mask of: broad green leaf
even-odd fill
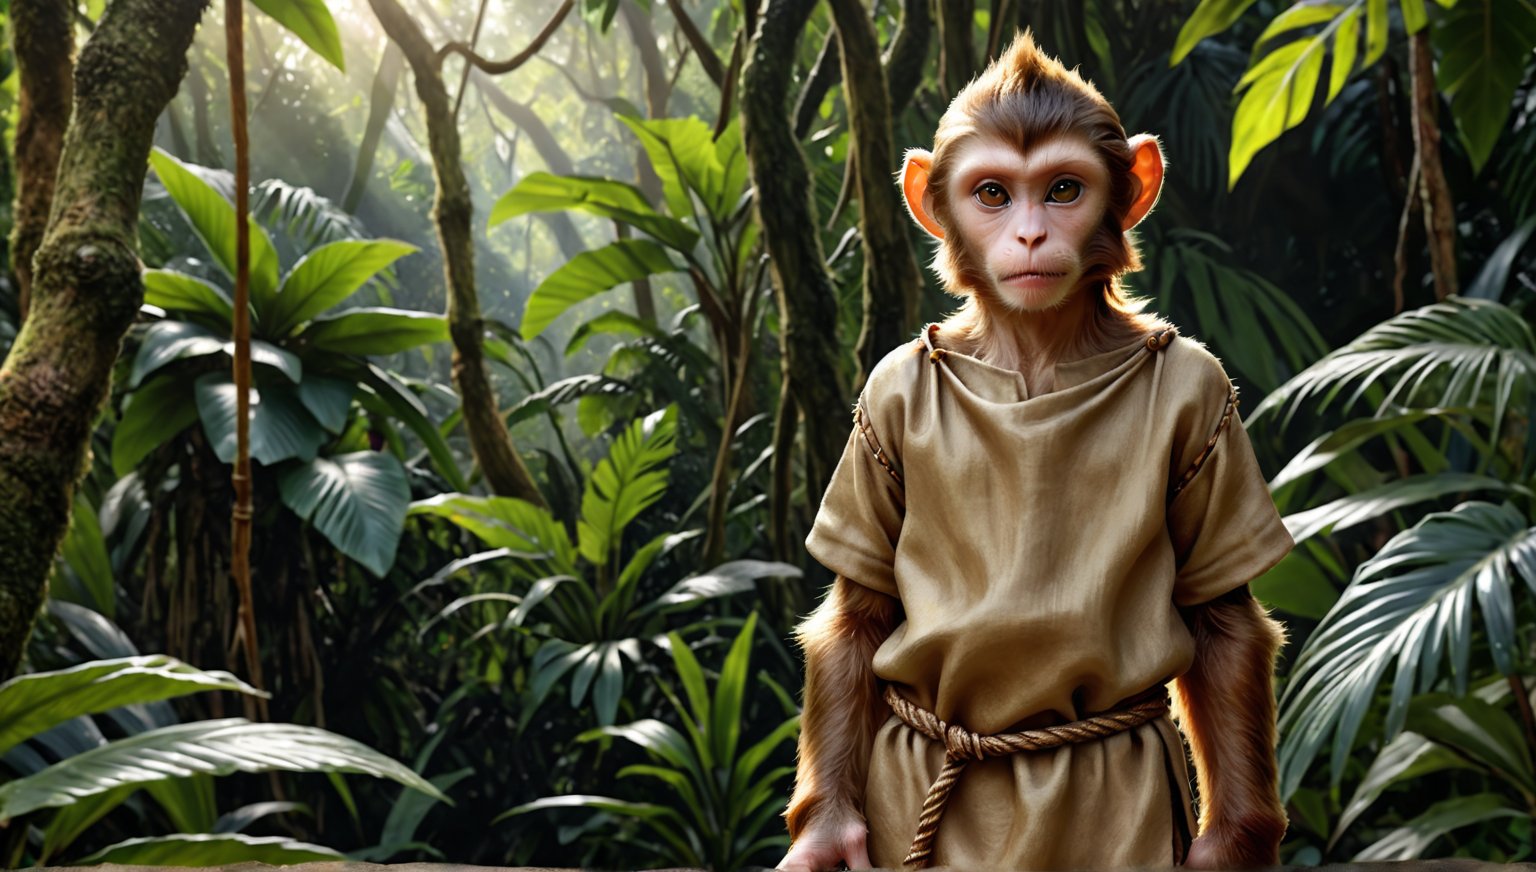
[[[698,233],[677,219],[689,212],[675,213],[677,217],[668,217],[656,212],[637,188],[626,183],[604,178],[556,175],[535,171],[526,176],[493,205],[488,225],[493,227],[514,217],[532,213],[577,210],[623,222],[682,252],[691,252],[698,239]]]
[[[1478,823],[1503,818],[1527,817],[1527,813],[1514,807],[1511,799],[1498,794],[1484,793],[1470,796],[1455,797],[1438,802],[1422,814],[1397,829],[1393,830],[1376,842],[1355,855],[1354,862],[1372,861],[1407,860],[1419,858],[1442,836],[1456,829]]]
[[[625,739],[658,757],[675,768],[699,772],[697,761],[687,742],[675,728],[655,719],[646,719],[625,725],[602,727],[586,731],[576,737],[578,741],[590,741],[603,736],[611,736]]]
[[[227,672],[199,670],[164,654],[91,661],[62,670],[21,675],[0,686],[0,753],[49,728],[82,715],[99,713],[124,705],[144,703],[213,690],[228,690],[255,695],[262,693]]]
[[[236,219],[233,205],[176,158],[156,147],[150,154],[150,161],[168,194],[187,218],[194,231],[224,272],[233,279],[236,265]],[[254,220],[249,220],[250,263],[250,291],[252,304],[260,312],[277,287],[279,265],[277,255],[267,234]]]
[[[567,795],[540,799],[510,809],[493,819],[493,824],[511,817],[535,811],[556,808],[585,808],[613,812],[636,817],[676,817],[676,812],[664,806],[647,803],[639,803],[605,797],[588,795]]]
[[[632,423],[614,442],[607,457],[593,470],[584,489],[578,531],[580,554],[597,567],[607,565],[620,548],[624,529],[639,513],[659,499],[665,492],[669,475],[667,464],[675,452],[677,406],[670,406]]]
[[[1331,104],[1341,91],[1353,71],[1359,48],[1360,28],[1360,17],[1358,9],[1351,9],[1340,17],[1335,36],[1333,57],[1330,64],[1330,79],[1325,105]]]
[[[300,39],[322,58],[344,73],[345,67],[342,45],[336,25],[323,0],[251,0],[255,5]]]
[[[1331,734],[1331,780],[1336,786],[1342,777],[1356,734],[1388,670],[1395,671],[1382,737],[1390,741],[1403,727],[1412,694],[1429,690],[1441,677],[1441,660],[1449,660],[1452,687],[1460,695],[1466,694],[1473,637],[1473,608],[1480,612],[1483,633],[1500,674],[1513,674],[1516,633],[1512,590],[1522,581],[1528,593],[1536,591],[1536,531],[1522,513],[1508,507],[1468,501],[1449,512],[1434,513],[1391,539],[1378,553],[1360,565],[1338,602],[1303,645],[1280,703],[1279,730],[1282,739],[1278,754],[1282,797],[1293,792]]]
[[[393,564],[410,498],[410,490],[403,467],[393,455],[368,451],[315,459],[303,464],[286,465],[277,475],[281,499],[301,518],[311,522],[335,547],[382,578]]]
[[[649,336],[656,339],[661,339],[666,335],[654,325],[626,312],[610,311],[597,316],[578,326],[568,341],[564,351],[565,356],[569,357],[581,350],[592,337],[599,334],[635,336]]]
[[[547,510],[519,499],[506,497],[481,497],[458,494],[442,494],[432,498],[411,503],[409,515],[431,515],[444,518],[474,534],[491,547],[505,547],[513,551],[543,554],[557,573],[575,575],[576,551],[563,527]]]
[[[1200,4],[1185,22],[1178,35],[1170,59],[1170,67],[1179,64],[1201,40],[1222,32],[1236,22],[1256,0],[1201,0]]]
[[[200,833],[212,831],[218,817],[214,778],[206,774],[197,774],[189,777],[170,779],[151,782],[144,785],[145,790],[166,813],[174,829],[187,833]]]
[[[298,395],[305,408],[328,431],[339,434],[346,426],[353,396],[356,392],[356,384],[348,380],[317,375],[311,372],[298,386]]]
[[[107,847],[77,862],[81,865],[112,864],[140,867],[198,867],[261,864],[276,866],[305,863],[344,861],[344,855],[332,849],[277,836],[251,836],[237,833],[179,834],[174,835],[134,838]]]
[[[1458,751],[1467,759],[1488,769],[1528,796],[1536,793],[1536,779],[1521,727],[1509,713],[1475,696],[1457,697],[1442,693],[1433,693],[1414,698],[1409,707],[1405,728],[1430,740]]]
[[[1343,497],[1312,509],[1288,515],[1283,519],[1288,531],[1298,543],[1313,536],[1336,533],[1407,506],[1453,494],[1468,492],[1506,492],[1517,486],[1498,479],[1466,473],[1441,473],[1413,476]]]
[[[294,386],[268,380],[259,380],[250,390],[250,457],[266,465],[271,465],[290,458],[312,460],[327,437],[326,432],[305,408]],[[227,373],[213,372],[199,377],[194,385],[198,413],[211,446],[222,463],[233,463],[236,450],[237,390]]]
[[[152,380],[136,389],[125,399],[123,413],[113,432],[111,458],[114,473],[119,476],[127,475],[149,453],[198,420],[197,406],[190,402],[193,388],[189,378],[162,377]]]
[[[203,326],[188,321],[162,320],[153,324],[146,330],[130,374],[129,386],[137,388],[152,373],[176,360],[219,353],[234,357],[234,342]],[[302,379],[302,363],[296,355],[264,341],[252,339],[250,349],[252,362],[276,369],[294,383]]]
[[[270,335],[285,336],[296,327],[344,301],[366,282],[401,257],[419,250],[414,245],[396,240],[359,240],[345,239],[323,245],[307,254],[285,277],[268,313],[263,314],[263,321]]]
[[[66,848],[104,816],[120,805],[138,790],[137,785],[125,785],[114,790],[81,799],[58,810],[52,817],[43,831],[43,845],[39,862],[44,862]]]
[[[1340,817],[1329,842],[1330,851],[1342,834],[1387,788],[1399,783],[1411,783],[1427,774],[1454,768],[1472,768],[1462,757],[1448,749],[1412,732],[1403,732],[1382,749],[1361,781]]]
[[[597,373],[593,374],[580,374],[553,382],[542,389],[524,397],[503,414],[509,427],[560,406],[588,396],[603,396],[634,393],[634,387],[627,382]]]
[[[1373,65],[1386,51],[1389,33],[1388,0],[1367,0],[1367,28],[1365,66]],[[1356,0],[1357,6],[1361,0]]]
[[[1421,421],[1438,416],[1443,410],[1420,410],[1378,418],[1364,418],[1351,421],[1332,431],[1322,434],[1295,455],[1269,483],[1270,490],[1276,491],[1350,454],[1361,445],[1378,436],[1410,427]],[[1275,407],[1267,398],[1246,422],[1250,424]]]
[[[755,591],[757,579],[774,577],[785,578],[799,578],[803,575],[798,568],[787,563],[752,560],[738,560],[722,564],[706,572],[681,580],[655,599],[648,602],[641,608],[641,613],[666,610],[673,607],[708,599]]]
[[[420,400],[393,375],[372,363],[365,363],[358,377],[368,390],[361,396],[361,402],[372,411],[391,416],[400,421],[423,443],[437,471],[454,491],[462,493],[470,489],[459,468],[451,450]]]
[[[407,767],[354,740],[321,729],[290,724],[256,723],[237,718],[172,725],[118,740],[69,757],[35,774],[0,785],[0,820],[13,818],[40,808],[66,806],[80,797],[106,792],[126,784],[143,784],[201,773],[216,775],[272,771],[358,773],[393,780],[451,803],[439,791]]]
[[[1484,167],[1509,119],[1513,98],[1536,47],[1536,3],[1531,0],[1464,0],[1439,18],[1431,34],[1437,56],[1436,81],[1441,92],[1449,98],[1453,119],[1476,172]]]
[[[74,498],[69,527],[60,549],[60,555],[83,586],[81,604],[111,617],[115,609],[115,576],[96,511],[83,490],[77,490]],[[59,596],[55,589],[50,595]],[[59,598],[73,599],[67,596]]]
[[[1293,551],[1267,572],[1250,582],[1253,595],[1265,604],[1296,616],[1320,620],[1338,599],[1339,593],[1313,561],[1307,556],[1304,548]]]
[[[1309,112],[1318,83],[1328,42],[1340,22],[1336,19],[1316,35],[1303,37],[1277,48],[1253,65],[1240,81],[1239,87],[1247,87],[1234,116],[1232,140],[1229,155],[1229,187],[1233,187],[1258,151],[1278,138],[1282,133],[1299,125]]]
[[[143,272],[144,292],[144,302],[168,310],[210,315],[226,323],[232,322],[232,303],[224,290],[199,278],[172,270],[150,269]]]
[[[251,803],[219,816],[210,832],[217,833],[238,833],[256,821],[269,816],[280,814],[295,813],[313,817],[313,811],[303,803],[287,801],[269,801]],[[410,796],[418,796],[422,795],[409,791],[402,791]]]
[[[742,707],[750,664],[751,649],[758,614],[754,610],[748,617],[727,655],[718,680],[713,702],[712,721],[709,727],[715,758],[719,765],[731,765],[735,759],[742,722]]]
[[[531,340],[571,306],[620,285],[656,274],[678,270],[663,247],[646,240],[619,240],[604,247],[579,254],[545,278],[528,298],[521,326],[522,336]]]
[[[746,176],[745,154],[742,149],[739,131],[728,128],[717,143],[709,124],[696,117],[665,119],[648,119],[620,116],[619,120],[633,131],[645,149],[657,176],[661,179],[669,211],[677,218],[695,214],[689,191],[697,194],[708,214],[718,222],[728,216],[741,196]]]
[[[391,354],[428,344],[449,341],[448,324],[443,316],[430,313],[384,308],[357,308],[313,320],[308,328],[300,334],[300,338],[314,347],[342,354],[371,355]]]

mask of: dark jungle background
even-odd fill
[[[185,864],[322,859],[625,867],[772,865],[788,843],[780,816],[791,786],[802,662],[788,635],[830,580],[800,544],[851,427],[852,402],[871,362],[953,307],[925,266],[933,253],[894,199],[901,149],[927,145],[947,99],[1021,27],[1103,89],[1130,131],[1158,133],[1170,160],[1162,202],[1138,231],[1146,266],[1128,284],[1220,357],[1241,389],[1241,411],[1298,549],[1252,587],[1291,630],[1280,673],[1282,786],[1292,821],[1282,858],[1294,864],[1446,856],[1531,860],[1536,796],[1536,638],[1536,243],[1536,3],[1531,0],[827,0],[254,0],[243,23],[250,166],[253,493],[250,597],[255,633],[241,631],[233,544],[235,153],[224,9],[181,0],[9,0],[0,94],[7,274],[0,292],[0,679],[0,772],[0,866],[92,862]],[[84,438],[6,441],[38,425],[37,385]]]

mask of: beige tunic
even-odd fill
[[[1232,386],[1218,361],[1201,344],[1179,336],[1160,350],[1143,342],[1057,366],[1055,391],[1030,398],[1021,375],[955,352],[935,356],[927,334],[889,353],[872,372],[859,402],[867,434],[855,426],[805,545],[827,569],[900,600],[905,619],[874,656],[873,671],[915,703],[968,730],[988,734],[1059,723],[1114,709],[1123,700],[1186,672],[1193,660],[1193,639],[1177,607],[1203,603],[1249,581],[1278,562],[1294,544],[1282,525],[1235,409],[1224,428]],[[985,868],[1063,869],[1171,865],[1194,829],[1184,746],[1175,725],[1166,717],[1098,742],[970,763],[959,780],[936,838],[933,865]],[[943,764],[943,750],[892,716],[876,734],[865,795],[871,860],[878,866],[899,867],[913,838],[924,797]]]

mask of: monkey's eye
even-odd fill
[[[1000,185],[994,182],[987,182],[980,186],[974,193],[975,198],[981,205],[991,208],[999,208],[1007,205],[1011,202],[1007,191]]]
[[[1054,182],[1047,195],[1047,201],[1057,203],[1069,203],[1075,201],[1081,195],[1083,187],[1081,183],[1070,179],[1062,179]]]

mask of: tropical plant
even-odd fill
[[[493,619],[468,633],[470,642],[488,642],[497,661],[507,656],[507,633],[538,640],[529,667],[520,727],[525,727],[559,681],[570,672],[571,704],[578,707],[591,694],[598,723],[613,724],[625,686],[624,657],[637,666],[643,662],[641,642],[661,633],[667,615],[695,608],[707,600],[754,590],[758,577],[799,577],[801,571],[787,564],[748,560],[732,561],[678,582],[654,598],[641,595],[655,562],[696,532],[661,533],[623,558],[624,531],[667,490],[668,462],[675,452],[676,408],[671,406],[635,421],[615,440],[609,455],[597,465],[584,486],[575,541],[549,511],[518,499],[446,494],[412,504],[410,514],[441,517],[466,530],[494,549],[458,560],[443,569],[437,577],[495,561],[508,566],[517,591],[481,591],[461,597],[442,609],[424,629],[467,608],[492,604]]]
[[[747,748],[741,749],[751,648],[757,618],[755,611],[746,621],[727,654],[712,696],[699,661],[678,633],[667,634],[675,672],[684,689],[686,705],[670,685],[657,679],[684,730],[652,718],[618,726],[602,726],[578,735],[578,741],[588,742],[622,738],[643,750],[652,763],[628,765],[619,771],[618,778],[650,778],[648,796],[669,801],[630,801],[607,796],[571,795],[542,798],[506,811],[497,820],[548,809],[584,808],[638,822],[654,839],[635,843],[653,858],[678,866],[723,870],[744,868],[767,849],[788,847],[787,835],[760,835],[781,808],[780,781],[795,771],[790,765],[759,772],[784,742],[794,741],[800,725],[797,712]]]
[[[1358,565],[1350,582],[1298,653],[1281,699],[1279,759],[1282,794],[1295,795],[1315,758],[1328,748],[1330,785],[1343,781],[1363,724],[1380,710],[1379,741],[1384,745],[1333,832],[1331,843],[1390,785],[1405,777],[1455,766],[1481,769],[1504,788],[1472,797],[1456,809],[1435,805],[1363,850],[1360,860],[1415,857],[1449,830],[1532,810],[1531,759],[1536,726],[1521,676],[1532,667],[1517,627],[1529,621],[1534,600],[1518,598],[1519,582],[1536,594],[1536,459],[1527,420],[1536,395],[1536,341],[1528,324],[1502,303],[1454,298],[1385,321],[1299,374],[1266,398],[1250,420],[1279,417],[1282,426],[1303,407],[1319,414],[1335,404],[1346,412],[1363,404],[1374,414],[1352,419],[1313,440],[1270,483],[1282,505],[1290,504],[1319,470],[1327,477],[1305,500],[1319,504],[1285,517],[1297,540],[1338,533],[1369,522],[1384,523],[1411,506],[1453,497],[1460,501],[1448,511],[1431,511]],[[1515,716],[1468,692],[1486,667],[1485,663],[1514,690]],[[1397,460],[1393,473],[1379,473],[1370,462],[1378,437]],[[1389,672],[1395,673],[1384,705],[1377,691]],[[1502,504],[1464,498],[1472,493],[1508,500]]]
[[[717,133],[698,118],[645,120],[621,113],[620,120],[637,136],[662,184],[666,213],[658,212],[635,186],[614,179],[530,173],[497,202],[490,215],[491,226],[528,213],[577,210],[611,219],[649,238],[625,238],[575,257],[544,279],[528,298],[520,328],[524,339],[535,338],[571,306],[626,283],[681,270],[688,274],[715,348],[714,372],[718,372],[717,394],[724,417],[711,480],[704,547],[706,563],[724,556],[732,435],[741,421],[766,290],[766,261],[755,256],[758,231],[746,193],[747,166],[738,123],[732,121]],[[576,334],[655,332],[656,325],[607,313],[577,328]]]
[[[401,764],[353,740],[318,728],[286,724],[254,723],[237,717],[189,723],[145,724],[152,704],[190,694],[223,690],[258,696],[262,693],[229,673],[202,671],[162,654],[88,661],[66,669],[22,675],[0,685],[0,758],[17,776],[0,782],[0,822],[9,822],[21,835],[39,827],[41,847],[32,859],[39,863],[54,859],[103,818],[142,789],[149,793],[176,825],[187,832],[169,836],[131,839],[105,848],[82,861],[202,865],[254,858],[273,863],[342,858],[335,850],[288,840],[246,836],[237,831],[260,814],[292,809],[248,808],[222,819],[213,819],[209,776],[268,771],[354,773],[389,779],[443,801],[449,801],[438,789]],[[129,735],[107,742],[88,716],[107,712],[128,726]],[[21,866],[29,840],[15,839],[6,866]],[[62,758],[47,764],[43,751]]]
[[[253,324],[252,359],[257,365],[250,426],[252,458],[276,471],[282,501],[345,553],[379,575],[389,571],[410,495],[403,466],[394,454],[371,451],[337,451],[343,444],[359,444],[353,401],[374,417],[402,421],[420,438],[446,481],[464,485],[445,442],[421,405],[398,378],[365,357],[390,354],[447,339],[442,316],[384,308],[333,310],[384,268],[416,247],[392,240],[339,239],[314,248],[279,280],[277,254],[264,230],[251,223],[251,311]],[[184,272],[159,268],[144,272],[146,309],[166,316],[144,328],[125,384],[128,395],[112,441],[112,464],[119,476],[129,472],[148,454],[199,420],[217,459],[230,464],[235,450],[235,388],[225,368],[212,365],[229,355],[232,310],[228,293],[212,281]],[[163,185],[222,271],[233,274],[234,209],[196,172],[167,153],[156,151],[150,159]],[[331,456],[319,456],[329,442]]]
[[[1376,63],[1387,50],[1391,23],[1388,0],[1329,0],[1294,4],[1272,19],[1257,41],[1249,67],[1237,86],[1244,94],[1233,118],[1229,184],[1235,184],[1258,151],[1301,123],[1311,111],[1321,82],[1324,58],[1330,58],[1324,106],[1336,99],[1353,73]],[[1391,5],[1397,9],[1405,32],[1411,35],[1432,26],[1432,41],[1438,55],[1437,86],[1449,97],[1452,116],[1475,170],[1486,164],[1510,114],[1512,100],[1536,43],[1536,4],[1526,0],[1436,0],[1445,12],[1431,20],[1426,0],[1401,0]],[[1256,0],[1203,0],[1181,31],[1170,62],[1178,64],[1199,41],[1234,24]]]

